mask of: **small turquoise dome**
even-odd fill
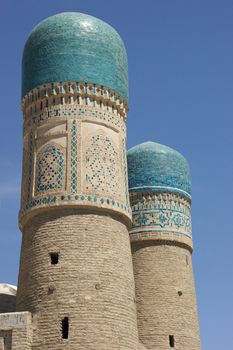
[[[172,192],[176,192],[181,193],[187,197],[191,198],[191,179],[189,166],[185,158],[177,151],[169,147],[153,142],[146,142],[130,149],[127,154],[128,162],[129,191],[136,191],[134,192],[145,190],[154,190],[163,191],[168,190]]]
[[[69,81],[75,81],[91,83],[96,83],[112,89],[127,99],[128,97],[128,75],[127,56],[123,41],[119,35],[111,26],[99,19],[85,14],[73,12],[65,12],[50,17],[44,20],[33,29],[25,45],[22,63],[22,98],[30,90],[40,85],[52,82]]]

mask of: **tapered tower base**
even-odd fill
[[[17,300],[17,311],[30,311],[33,315],[34,331],[32,349],[37,350],[59,350],[63,348],[71,350],[79,349],[84,350],[135,350],[138,345],[134,291],[134,283],[128,231],[125,225],[113,216],[69,209],[57,209],[35,217],[24,226]],[[68,317],[69,327],[68,340],[64,338],[62,321]]]
[[[195,292],[192,268],[191,252],[184,247],[175,245],[171,243],[163,241],[137,242],[132,243],[133,262],[136,288],[139,339],[144,344],[147,349],[162,350],[173,348],[183,350],[200,350],[200,341]]]

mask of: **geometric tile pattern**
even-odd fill
[[[158,210],[142,211],[138,213],[133,212],[133,223],[132,228],[146,227],[151,227],[182,229],[191,235],[192,232],[191,221],[190,217],[185,215],[185,214],[170,210],[164,209],[156,209]]]
[[[28,176],[27,193],[27,201],[29,201],[31,196],[31,184],[32,178],[33,160],[33,133],[31,130],[29,137],[29,147],[28,164]]]
[[[63,179],[64,157],[63,152],[57,147],[53,145],[50,145],[43,150],[38,154],[36,172],[36,193],[45,192],[53,192],[62,189],[63,185]]]
[[[108,197],[102,196],[82,194],[73,194],[67,193],[66,195],[60,194],[62,195],[45,195],[37,196],[29,202],[25,208],[21,208],[21,214],[25,214],[26,210],[31,209],[35,207],[54,204],[54,203],[64,205],[71,203],[77,205],[83,205],[84,203],[91,204],[103,207],[109,208],[126,213],[128,217],[131,215],[131,211],[129,207],[125,206],[125,203],[120,202],[115,200]]]
[[[24,117],[24,132],[25,140],[29,137],[25,150],[26,156],[24,162],[27,178],[23,186],[22,193],[25,197],[20,209],[20,224],[27,218],[30,211],[41,207],[52,206],[89,206],[104,208],[120,212],[129,220],[131,219],[131,209],[129,204],[127,187],[128,183],[125,148],[126,132],[126,119],[128,108],[127,102],[113,90],[94,84],[71,82],[50,83],[39,87],[27,94],[21,103]],[[55,153],[52,162],[47,163],[44,157],[45,143],[59,150],[60,154]],[[79,126],[87,123],[91,123],[85,138],[79,136]],[[63,130],[59,127],[53,130],[50,125],[59,125],[65,122],[68,126],[68,130]],[[61,163],[53,174],[55,158],[60,158]],[[55,184],[55,178],[60,169],[59,181]],[[66,145],[70,145],[67,151],[68,160],[66,159]],[[58,87],[62,89],[62,100],[60,90],[56,91]],[[97,130],[93,134],[93,128],[98,126]],[[38,147],[40,152],[35,152]],[[53,137],[54,131],[57,136]],[[27,190],[30,185],[30,191]]]
[[[127,207],[129,204],[129,199],[128,182],[128,176],[127,161],[126,144],[126,143],[124,139],[122,139],[122,143],[123,157],[123,163],[124,175],[125,187],[125,191],[126,201]]]
[[[118,158],[119,160],[118,152],[111,140],[108,136],[99,134],[92,136],[85,153],[86,177],[86,189],[91,190],[97,190],[101,192],[108,192],[112,194],[119,193],[119,179]]]
[[[33,114],[33,117],[29,116],[29,118],[25,121],[24,126],[24,130],[33,125],[37,125],[44,121],[58,119],[66,117],[68,119],[80,119],[87,114],[94,120],[99,120],[105,123],[109,123],[112,127],[113,126],[117,128],[121,128],[124,133],[126,133],[125,122],[120,114],[115,115],[109,110],[102,108],[101,110],[93,109],[88,99],[88,104],[85,108],[80,106],[79,104],[69,105],[70,104],[62,105],[53,105],[46,109],[46,111],[43,111]]]
[[[132,223],[131,234],[151,232],[180,233],[191,238],[192,232],[192,227],[190,209],[190,201],[178,194],[171,193],[149,192],[131,193]]]
[[[73,120],[71,128],[71,193],[77,193],[77,121],[75,120]]]

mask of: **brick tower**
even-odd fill
[[[190,210],[191,200],[191,183],[189,169],[187,162],[183,156],[171,148],[152,142],[147,142],[129,150],[128,155],[129,186],[131,206],[133,214],[133,223],[130,235],[133,259],[136,293],[139,339],[147,349],[162,350],[173,348],[181,350],[200,350],[199,331],[191,255],[192,251],[192,239]]]
[[[17,298],[17,311],[30,311],[33,316],[33,350],[85,350],[135,350],[138,345],[133,271],[128,230],[131,220],[128,195],[126,148],[126,125],[128,85],[126,52],[122,40],[114,29],[99,19],[79,13],[63,13],[48,18],[35,27],[25,45],[22,66],[22,107],[24,122],[24,137],[22,193],[19,223],[23,235]]]

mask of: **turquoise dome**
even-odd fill
[[[148,191],[152,190],[176,192],[181,193],[187,197],[191,198],[191,179],[189,166],[185,158],[177,151],[169,147],[153,142],[146,142],[130,149],[127,154],[128,162],[129,191]]]
[[[73,12],[65,12],[50,17],[44,20],[33,29],[25,45],[22,63],[22,98],[28,91],[45,83],[65,81],[75,81],[99,84],[112,89],[127,99],[128,97],[128,70],[126,50],[123,42],[120,36],[111,26],[99,19],[85,14]]]

